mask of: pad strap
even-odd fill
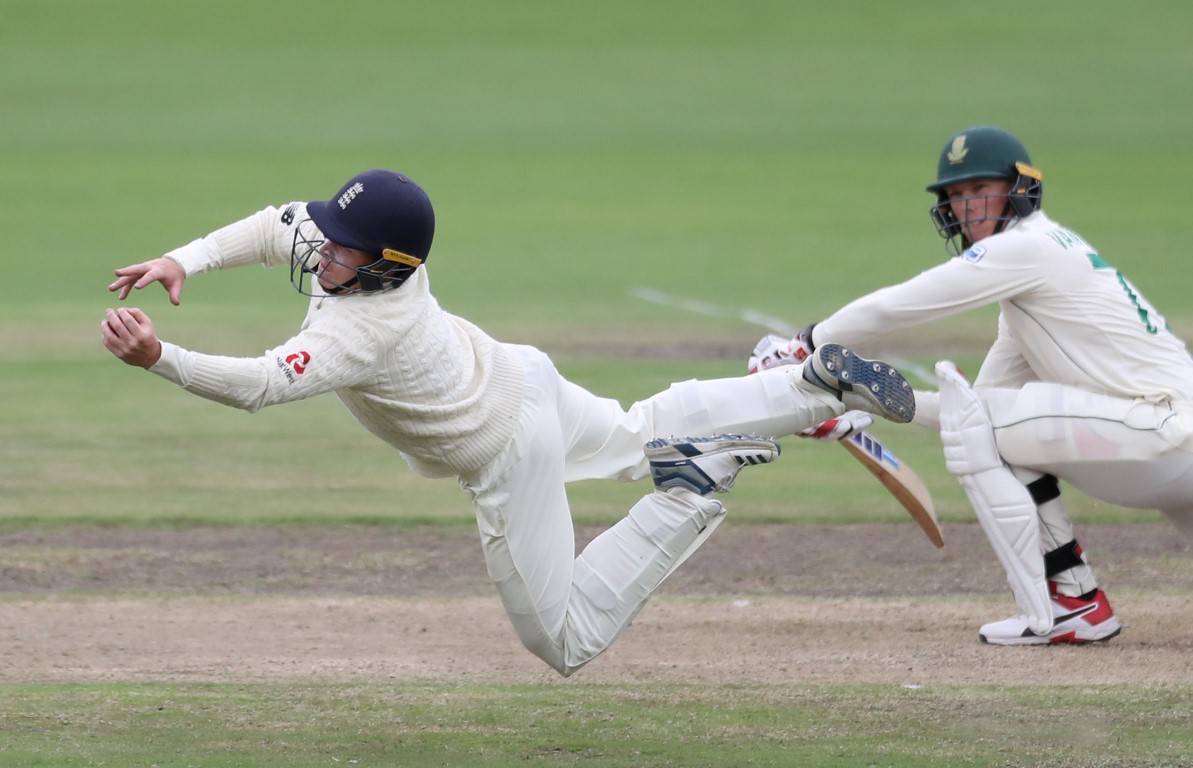
[[[1044,554],[1045,570],[1046,577],[1050,578],[1066,570],[1085,565],[1082,555],[1082,550],[1075,539],[1066,544]]]
[[[1027,488],[1030,493],[1035,504],[1039,506],[1060,497],[1060,492],[1058,480],[1054,475],[1045,475],[1032,482],[1027,484]]]

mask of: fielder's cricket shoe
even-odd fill
[[[716,492],[729,492],[740,470],[749,465],[769,463],[778,457],[781,449],[776,441],[753,435],[725,434],[707,437],[658,438],[647,443],[643,449],[650,464],[653,480],[657,489],[684,488],[704,497]]]
[[[803,376],[805,381],[832,394],[849,409],[866,411],[899,423],[909,423],[915,415],[915,401],[913,388],[895,368],[884,362],[861,358],[843,345],[829,343],[817,347],[804,365]]]
[[[1082,644],[1110,640],[1121,632],[1122,626],[1102,590],[1097,590],[1091,600],[1066,596],[1058,593],[1054,582],[1048,581],[1054,622],[1053,630],[1044,635],[1037,635],[1028,628],[1026,617],[1021,616],[987,624],[980,628],[979,637],[984,643],[1004,645]]]

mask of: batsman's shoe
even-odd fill
[[[650,464],[653,480],[657,489],[684,488],[706,497],[715,492],[729,492],[740,470],[749,465],[770,463],[778,457],[781,449],[778,443],[773,440],[754,435],[726,434],[708,437],[658,438],[647,443],[643,449]]]
[[[843,345],[829,343],[817,347],[804,365],[803,376],[805,381],[836,396],[848,409],[866,411],[899,423],[909,423],[915,415],[915,401],[913,388],[895,368],[884,362],[861,358]]]
[[[1102,590],[1097,590],[1092,599],[1087,600],[1063,595],[1057,592],[1055,583],[1050,581],[1049,586],[1054,623],[1052,631],[1043,635],[1037,635],[1029,629],[1026,618],[1021,616],[987,624],[980,628],[979,637],[984,643],[1004,645],[1082,644],[1110,640],[1121,632],[1122,626]]]

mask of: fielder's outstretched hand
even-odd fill
[[[127,364],[148,369],[161,358],[161,343],[157,337],[151,319],[139,308],[121,308],[114,310],[109,308],[101,325],[102,336],[104,345],[113,355]]]
[[[162,257],[148,261],[116,269],[117,279],[107,287],[110,292],[120,291],[119,299],[124,301],[133,289],[141,289],[155,282],[160,282],[168,293],[171,302],[176,306],[180,304],[180,297],[186,274],[181,265],[170,259]]]

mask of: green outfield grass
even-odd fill
[[[72,685],[7,687],[9,764],[61,768],[107,765],[286,768],[338,765],[387,766],[521,766],[532,764],[629,768],[639,766],[882,766],[890,768],[949,766],[1174,766],[1184,761],[1189,739],[1178,716],[1157,720],[1154,712],[1189,710],[1193,694],[1181,688],[1126,692],[1099,686],[1043,694],[1033,689],[970,687],[945,691],[881,686],[838,687],[597,685],[473,686],[291,685]],[[1054,734],[1056,718],[1083,724],[1066,737]],[[975,738],[975,724],[987,725],[984,735]],[[1106,699],[1115,698],[1120,707],[1108,711]]]
[[[7,289],[0,316],[0,531],[68,526],[309,525],[471,526],[471,510],[454,482],[417,480],[396,454],[357,427],[331,396],[250,416],[199,400],[109,357],[98,340],[113,268],[153,257],[266,205],[328,196],[353,172],[378,165],[405,171],[427,188],[436,204],[439,232],[429,266],[440,303],[505,339],[541,344],[571,379],[627,404],[685,378],[736,375],[762,329],[734,315],[751,309],[801,327],[866,291],[914,274],[946,257],[926,214],[938,147],[956,128],[995,122],[1019,133],[1044,171],[1048,212],[1084,235],[1187,334],[1193,332],[1186,241],[1189,167],[1193,166],[1192,6],[1174,0],[1143,3],[1011,0],[994,5],[923,2],[552,2],[548,0],[314,3],[118,0],[0,0],[0,197]],[[1053,744],[1084,765],[1181,765],[1193,742],[1166,714],[1190,709],[1190,687],[1068,690],[801,688],[604,687],[580,684],[551,686],[0,685],[0,766],[385,764],[399,745],[412,765],[605,765],[1067,765]],[[165,338],[209,353],[254,354],[291,336],[306,307],[281,270],[246,269],[192,279],[177,309],[156,289],[135,297]],[[838,449],[785,440],[783,462],[757,471],[734,493],[737,522],[908,522],[886,493]],[[887,339],[878,350],[927,369],[941,356],[974,371],[994,331],[990,311]],[[924,475],[945,522],[970,520],[964,495],[943,469],[938,441],[921,431],[880,425],[874,430]],[[579,483],[571,491],[579,522],[611,522],[645,489],[640,485]],[[1156,519],[1070,495],[1078,524]],[[633,297],[643,287],[725,310],[690,314]],[[1059,709],[1109,738],[1077,744],[1051,717]]]

